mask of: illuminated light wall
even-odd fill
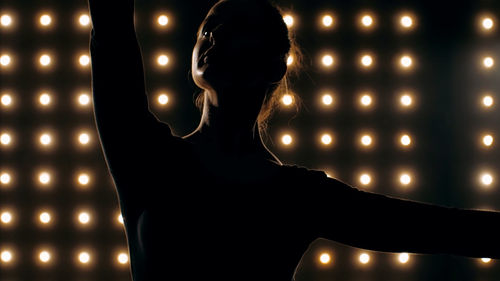
[[[454,6],[436,6],[434,1],[412,1],[401,4],[388,1],[280,1],[285,11],[284,20],[295,34],[306,56],[302,74],[290,84],[289,93],[280,98],[280,108],[271,121],[266,142],[283,162],[324,170],[331,176],[362,189],[403,198],[464,208],[499,209],[499,179],[500,175],[498,142],[500,117],[498,106],[500,95],[500,8],[492,1],[464,1]],[[93,118],[90,85],[89,31],[91,27],[86,3],[23,3],[5,0],[0,5],[0,281],[69,279],[76,280],[130,280],[128,252],[117,198],[100,149]],[[193,96],[197,91],[188,72],[197,27],[214,1],[150,1],[136,4],[136,25],[143,52],[151,108],[160,119],[170,124],[177,135],[186,135],[196,128],[199,115],[193,104]],[[496,260],[367,251],[321,239],[316,241],[305,255],[297,280],[500,280],[500,265]],[[297,61],[291,56],[287,62],[291,68]],[[366,236],[376,230],[366,228]]]

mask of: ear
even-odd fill
[[[272,60],[272,64],[268,69],[268,79],[269,77],[271,83],[275,83],[281,81],[281,80],[285,75],[287,70],[287,66],[285,62],[284,61],[280,59],[275,59],[277,60]]]

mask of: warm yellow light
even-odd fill
[[[51,61],[51,57],[49,55],[45,54],[43,55],[41,55],[39,61],[42,66],[46,66],[50,65]]]
[[[78,180],[79,184],[83,185],[87,185],[89,183],[90,179],[89,175],[84,173],[78,176]]]
[[[79,24],[82,26],[88,26],[90,23],[90,17],[86,14],[82,14],[81,16],[80,14],[79,20]]]
[[[39,101],[41,105],[46,106],[50,104],[51,100],[51,96],[47,93],[42,93],[39,98]]]
[[[0,257],[1,261],[5,263],[8,263],[12,261],[13,257],[12,252],[7,250],[5,250],[1,252]]]
[[[400,20],[400,23],[403,28],[411,28],[413,24],[413,20],[411,16],[407,15],[403,15]]]
[[[85,264],[89,263],[91,258],[89,253],[85,252],[81,252],[78,257],[78,258],[80,262],[81,263]]]
[[[360,253],[359,259],[360,263],[365,264],[369,263],[370,261],[370,256],[366,253],[362,253],[361,255]]]
[[[87,55],[81,55],[79,58],[79,62],[81,66],[88,66],[90,63],[90,57]]]
[[[283,135],[281,139],[283,144],[286,145],[290,145],[292,143],[293,139],[291,135],[287,134]]]
[[[361,18],[361,22],[363,26],[368,27],[372,26],[374,21],[373,17],[369,15],[365,15]]]
[[[285,94],[282,98],[281,100],[282,102],[285,106],[289,106],[293,104],[294,99],[293,99],[292,95],[288,94]]]
[[[494,65],[494,59],[491,57],[487,57],[483,58],[483,66],[486,68],[492,68]]]
[[[361,57],[361,63],[364,67],[368,67],[372,66],[373,62],[373,60],[372,56],[368,55],[365,55]]]
[[[481,258],[481,261],[484,263],[490,263],[491,262],[491,258]]]
[[[403,94],[400,99],[400,102],[402,106],[407,107],[411,105],[412,103],[412,98],[411,96],[407,94]]]
[[[80,144],[85,145],[89,144],[90,140],[90,136],[86,133],[81,133],[78,138],[78,139],[80,143]]]
[[[87,94],[80,94],[78,98],[78,101],[81,106],[84,106],[89,105],[90,101],[90,96]]]
[[[363,135],[361,138],[361,142],[363,146],[370,146],[372,143],[372,137],[369,135]]]
[[[494,22],[492,18],[486,17],[487,18],[483,18],[481,22],[482,26],[484,30],[491,30],[493,28],[494,24]]]
[[[334,19],[333,18],[331,15],[324,15],[322,19],[322,23],[324,27],[331,27],[333,24]]]
[[[42,212],[41,214],[40,212],[39,218],[40,222],[44,224],[48,224],[51,220],[51,216],[50,213],[46,212]]]
[[[10,144],[12,140],[12,136],[11,138],[10,134],[6,133],[2,133],[0,136],[0,142],[1,144],[6,146]]]
[[[12,219],[12,214],[10,212],[6,211],[4,212],[2,212],[0,216],[0,221],[5,224],[11,223]]]
[[[492,96],[487,95],[485,96],[484,96],[482,100],[483,106],[487,107],[491,107],[493,105],[494,101]]]
[[[90,222],[90,215],[86,212],[81,212],[78,217],[79,222],[82,224],[86,224]]]
[[[292,65],[294,61],[294,58],[291,54],[289,57],[288,55],[287,62],[287,66],[291,66]]]
[[[157,63],[161,66],[166,66],[169,62],[169,57],[166,55],[159,55],[157,59]]]
[[[5,14],[0,17],[0,23],[3,27],[7,27],[11,25],[12,23],[12,17],[10,15],[6,14]]]
[[[117,218],[117,220],[120,224],[124,224],[124,222],[122,214],[119,214]]]
[[[486,186],[490,186],[493,182],[493,178],[491,174],[489,173],[483,173],[480,178],[482,184]]]
[[[159,16],[157,21],[160,26],[166,26],[168,24],[169,20],[168,16],[164,15],[161,15]]]
[[[169,98],[167,94],[160,94],[158,97],[158,103],[161,105],[167,105],[169,101]]]
[[[129,259],[127,254],[125,253],[120,253],[117,257],[117,261],[121,264],[125,264],[127,263]]]
[[[41,172],[39,175],[39,181],[40,183],[45,185],[49,183],[50,183],[51,177],[49,173],[47,172]]]
[[[323,264],[329,264],[331,262],[331,258],[330,254],[326,253],[322,253],[319,257],[319,261]]]
[[[39,258],[41,262],[45,263],[49,262],[51,258],[51,254],[47,251],[41,251],[39,254]]]
[[[366,94],[362,96],[361,95],[360,101],[361,105],[366,107],[371,105],[372,103],[372,97],[370,95]]]
[[[405,173],[401,174],[399,179],[401,184],[403,185],[407,185],[411,183],[411,176],[409,174]]]
[[[334,59],[332,55],[324,55],[322,58],[322,64],[326,67],[331,67],[334,63]]]
[[[402,253],[398,255],[398,259],[400,263],[405,264],[408,262],[410,257],[408,253]]]
[[[40,136],[40,143],[45,146],[46,146],[50,145],[52,141],[52,136],[51,138],[50,134],[46,133]]]
[[[4,172],[0,174],[0,183],[7,185],[8,184],[11,182],[11,177],[9,173],[5,172]]]
[[[46,26],[50,25],[52,21],[52,17],[49,15],[42,15],[40,18],[40,23],[42,26]]]
[[[366,185],[370,184],[372,179],[370,175],[365,173],[360,175],[359,180],[361,184]]]
[[[411,143],[411,139],[409,135],[405,134],[406,135],[402,135],[400,139],[402,145],[405,146],[409,146]]]
[[[11,62],[11,57],[9,55],[5,54],[0,56],[0,64],[3,66],[9,66]]]
[[[330,145],[332,142],[332,136],[329,134],[324,134],[321,136],[321,140],[322,144],[326,145]]]
[[[412,66],[412,58],[410,56],[406,55],[404,56],[402,56],[400,60],[400,65],[404,68],[408,68]]]
[[[494,140],[492,136],[490,135],[486,135],[484,136],[483,136],[482,140],[484,145],[489,147],[490,146],[493,144],[493,140]]]
[[[283,19],[285,22],[288,28],[293,27],[294,23],[294,17],[290,15],[285,15],[283,18]]]
[[[324,94],[322,97],[322,103],[326,106],[328,106],[332,105],[333,101],[333,97],[329,94]]]
[[[10,106],[12,103],[12,98],[9,94],[5,94],[1,96],[1,104],[4,106]]]

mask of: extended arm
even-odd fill
[[[426,254],[448,254],[479,258],[486,257],[500,259],[500,229],[497,225],[500,221],[500,213],[452,208],[399,199],[359,190],[351,187],[337,180],[327,179],[316,195],[320,201],[315,212],[317,216],[313,220],[319,236],[353,246],[377,251],[394,252],[406,252]]]

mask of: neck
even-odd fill
[[[264,158],[281,164],[277,157],[272,154],[266,147],[263,142],[259,131],[257,119],[259,111],[248,111],[244,105],[240,108],[233,106],[222,106],[230,110],[222,110],[220,104],[216,105],[210,101],[206,93],[205,98],[202,116],[198,128],[192,133],[183,138],[191,142],[210,149],[220,154],[228,156],[256,156],[260,158]]]

